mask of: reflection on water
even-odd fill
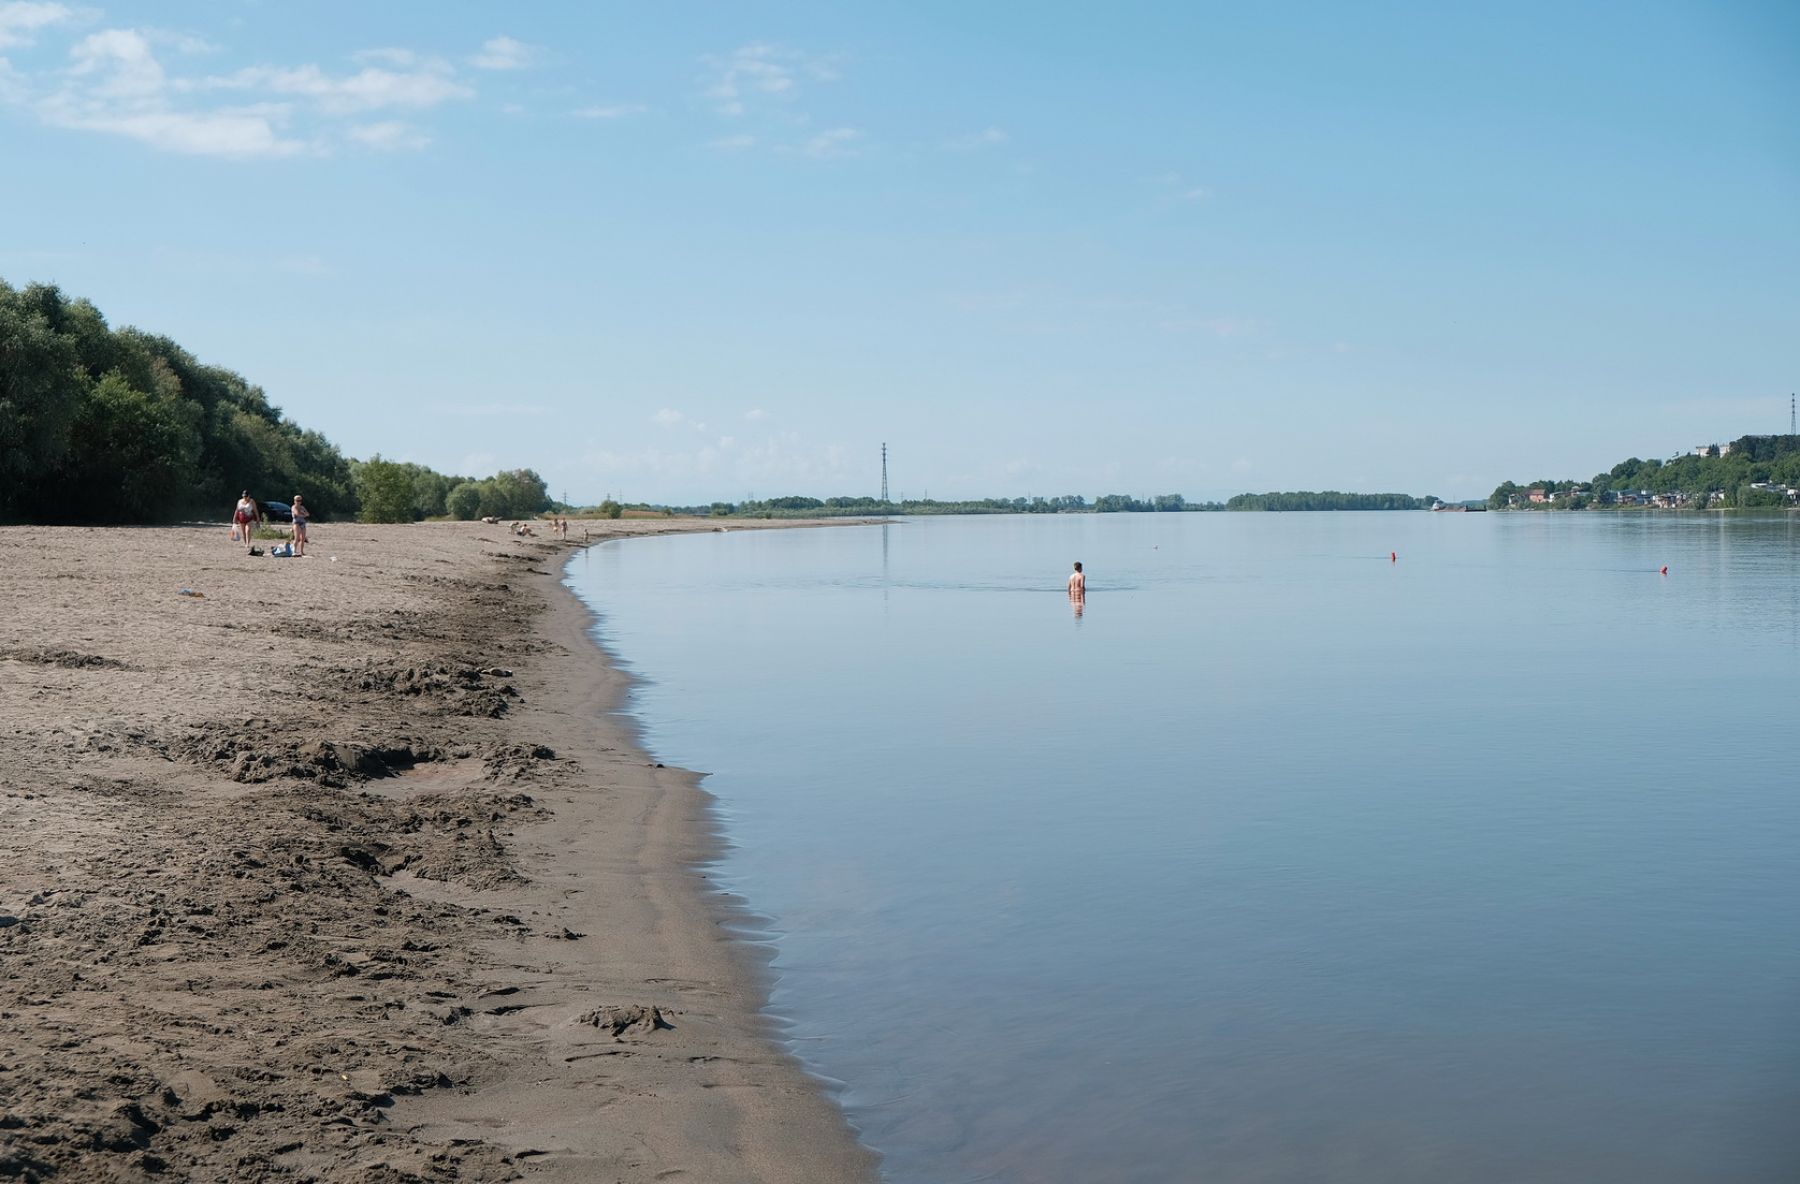
[[[575,561],[573,579],[602,615],[602,640],[648,678],[633,703],[659,756],[706,770],[734,848],[718,877],[777,923],[775,999],[802,1058],[845,1086],[845,1105],[896,1181],[1764,1181],[1800,1178],[1800,1144],[1789,1131],[1800,1087],[1800,800],[1794,793],[1793,689],[1800,674],[1800,546],[1792,520],[1695,515],[1170,514],[913,520],[886,527],[662,538],[605,546]],[[1085,614],[1058,583],[1081,555],[1105,610]]]

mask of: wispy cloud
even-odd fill
[[[1235,317],[1213,317],[1209,318],[1168,319],[1158,322],[1158,327],[1171,332],[1203,332],[1222,339],[1234,339],[1260,335],[1266,328],[1263,322],[1251,318]]]
[[[998,127],[991,126],[981,131],[956,137],[945,142],[945,147],[953,151],[971,152],[994,147],[1008,142],[1010,138],[1007,132]]]
[[[838,78],[837,60],[767,43],[757,42],[742,46],[724,55],[708,55],[701,60],[709,68],[709,81],[703,93],[719,113],[729,116],[743,116],[757,98],[779,101],[792,100],[802,80],[829,81]]]
[[[462,417],[537,417],[546,413],[546,408],[540,405],[494,402],[496,403],[450,405],[444,409],[447,414]],[[467,468],[469,472],[484,471],[481,465]]]
[[[182,91],[234,90],[259,91],[309,100],[328,115],[347,115],[389,108],[427,109],[452,100],[471,97],[475,92],[455,78],[453,68],[440,61],[423,61],[403,70],[367,67],[353,74],[333,76],[314,64],[292,67],[255,66],[226,75],[177,84]]]
[[[36,34],[41,30],[73,20],[76,12],[63,4],[28,0],[10,0],[0,4],[0,49],[34,45]]]
[[[1166,205],[1194,204],[1207,201],[1215,195],[1210,186],[1190,179],[1177,172],[1168,172],[1150,179],[1160,193],[1158,200]]]
[[[756,146],[758,142],[757,137],[747,134],[738,134],[720,138],[709,142],[709,146],[719,151],[738,152],[746,151]]]
[[[746,421],[757,422],[768,419],[769,414],[765,409],[759,408],[754,408],[744,413],[743,417]]]
[[[277,260],[276,269],[292,274],[310,276],[322,276],[330,273],[330,269],[326,263],[316,256],[307,255],[303,256],[290,256]]]
[[[282,156],[302,152],[306,145],[279,130],[288,112],[280,104],[253,104],[198,111],[177,109],[170,101],[171,86],[147,36],[136,30],[110,29],[83,38],[70,52],[71,62],[58,89],[35,103],[40,118],[54,126],[121,135],[163,150],[196,155],[247,156]]]
[[[350,126],[345,133],[350,140],[367,148],[380,151],[418,150],[430,145],[431,137],[412,125],[403,121],[394,120]]]
[[[422,147],[431,139],[425,131],[396,119],[357,122],[354,117],[385,111],[421,112],[474,93],[446,62],[395,48],[368,50],[355,56],[359,69],[335,74],[317,65],[255,65],[224,74],[184,77],[171,73],[162,58],[165,52],[187,55],[214,52],[216,47],[196,37],[150,29],[108,28],[81,38],[69,49],[67,67],[30,76],[9,73],[0,98],[31,108],[48,125],[122,136],[168,152],[229,157],[275,157],[328,152],[335,142],[385,150]],[[32,28],[46,27],[45,5],[0,4],[0,30],[27,28],[20,13],[31,8]]]
[[[535,48],[511,37],[502,35],[490,39],[483,43],[481,50],[469,59],[471,65],[484,70],[517,70],[527,68],[533,64],[536,54]]]
[[[662,428],[683,428],[698,433],[708,432],[708,424],[704,421],[694,419],[683,412],[672,408],[662,408],[651,417],[653,422]]]
[[[858,150],[857,146],[864,134],[858,129],[847,127],[840,127],[826,130],[807,139],[798,150],[801,154],[817,159],[834,159],[855,155]]]
[[[814,444],[796,432],[774,433],[761,440],[745,442],[729,435],[715,437],[684,448],[644,447],[633,450],[592,448],[581,459],[583,470],[599,472],[609,480],[620,478],[679,480],[709,477],[741,483],[745,487],[778,494],[792,489],[814,488],[841,480],[850,472],[849,451],[841,444]]]
[[[649,109],[644,104],[628,104],[594,105],[574,109],[571,113],[574,117],[591,120],[616,120],[644,113]]]

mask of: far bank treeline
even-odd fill
[[[1800,435],[1746,435],[1724,445],[1712,445],[1667,460],[1630,458],[1587,480],[1545,480],[1522,485],[1508,480],[1495,489],[1487,501],[1493,509],[1583,509],[1608,506],[1655,504],[1686,508],[1758,508],[1791,506],[1800,487]]]
[[[870,497],[835,497],[824,499],[802,496],[670,508],[672,512],[709,516],[800,517],[983,514],[1150,513],[1155,512],[1421,510],[1436,498],[1416,498],[1409,495],[1300,491],[1237,495],[1224,502],[1190,502],[1177,493],[1141,499],[1125,494],[1104,494],[1090,501],[1083,495],[982,499],[951,501],[927,499],[888,501]]]
[[[201,363],[172,340],[131,328],[111,329],[95,305],[39,283],[17,290],[0,279],[0,521],[148,523],[193,516],[223,518],[244,488],[261,500],[289,501],[298,492],[318,519],[361,517],[364,521],[397,522],[444,515],[520,517],[550,508],[545,482],[530,470],[515,470],[481,480],[442,474],[417,464],[347,458],[318,431],[301,429],[269,403],[263,391],[232,371]]]

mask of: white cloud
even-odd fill
[[[1171,319],[1158,322],[1160,328],[1177,332],[1203,332],[1222,339],[1244,338],[1261,334],[1265,327],[1263,323],[1254,319],[1238,317],[1216,317],[1193,319]]]
[[[241,157],[293,155],[306,149],[301,142],[281,137],[267,115],[253,111],[190,113],[163,111],[132,113],[86,112],[51,103],[42,108],[48,122],[73,129],[115,133],[140,141],[152,147],[184,154]]]
[[[641,104],[614,104],[610,105],[595,105],[575,109],[570,113],[579,118],[595,120],[614,120],[644,113],[648,108]]]
[[[632,450],[591,449],[580,460],[585,471],[597,471],[610,481],[619,478],[661,479],[671,484],[708,476],[760,489],[779,487],[774,494],[821,487],[844,478],[849,471],[848,451],[842,444],[817,445],[792,432],[771,435],[763,441],[746,444],[726,435],[684,450],[651,446]]]
[[[329,274],[331,270],[324,261],[315,256],[290,256],[277,261],[276,266],[279,270],[298,275],[317,276]]]
[[[755,136],[746,134],[738,134],[710,141],[709,146],[717,150],[734,152],[745,151],[755,146],[759,142]]]
[[[863,133],[856,128],[840,127],[824,131],[808,139],[800,148],[802,154],[818,159],[833,159],[854,155],[857,151],[855,144],[863,138]]]
[[[351,55],[353,60],[359,63],[377,62],[400,68],[410,68],[422,60],[417,52],[409,49],[397,47],[383,47],[359,51]]]
[[[82,38],[70,48],[67,68],[27,77],[0,61],[0,99],[30,107],[50,126],[120,135],[165,151],[243,158],[325,153],[338,141],[384,150],[423,147],[431,139],[425,131],[396,119],[352,122],[354,116],[389,110],[422,111],[474,93],[447,63],[402,49],[373,49],[356,55],[360,69],[335,75],[313,64],[251,66],[225,75],[182,77],[168,71],[162,52],[192,55],[215,48],[200,38],[153,29],[106,28]],[[41,27],[45,6],[0,2],[1,29],[17,30],[27,7]]]
[[[539,405],[508,403],[487,403],[454,405],[444,408],[447,414],[464,417],[536,417],[544,415],[547,409]],[[465,472],[489,471],[482,467],[464,468]],[[484,463],[489,466],[493,463],[490,456]]]
[[[748,421],[755,422],[761,421],[767,419],[769,415],[767,411],[761,408],[755,408],[744,413],[743,418]]]
[[[28,90],[23,79],[6,58],[0,56],[0,103],[22,103],[25,99]]]
[[[0,4],[0,48],[33,45],[38,31],[70,21],[75,15],[73,10],[60,3],[36,2],[29,0],[10,0]]]
[[[222,89],[257,90],[312,100],[323,111],[337,116],[389,108],[427,109],[455,99],[472,97],[473,90],[455,79],[453,70],[442,62],[427,62],[415,68],[400,71],[368,66],[354,74],[334,77],[312,64],[295,67],[252,66],[230,75],[205,79],[181,86],[185,91]]]
[[[975,151],[996,146],[1008,142],[1010,137],[1004,130],[997,127],[990,126],[982,131],[954,138],[947,142],[946,147],[956,151]]]
[[[827,82],[838,77],[834,60],[766,43],[750,43],[724,55],[708,55],[701,60],[712,70],[712,80],[703,92],[719,113],[730,116],[745,115],[750,102],[760,97],[787,101],[796,93],[801,78]]]
[[[136,30],[110,29],[86,37],[71,50],[72,65],[69,73],[75,77],[93,80],[90,93],[104,98],[143,99],[159,95],[166,87],[166,76],[145,35]]]
[[[1183,201],[1194,202],[1203,200],[1212,196],[1212,189],[1202,186],[1197,186],[1184,189],[1180,195]]]
[[[670,408],[664,408],[657,411],[652,417],[653,422],[664,427],[671,427],[678,426],[686,421],[686,416],[681,411]]]
[[[533,62],[537,53],[533,47],[508,36],[498,36],[485,41],[480,51],[469,59],[470,64],[485,70],[512,70],[528,68]]]
[[[349,139],[368,148],[381,151],[418,150],[428,146],[431,141],[429,136],[410,124],[397,120],[350,126],[345,133]]]
[[[163,150],[187,154],[247,157],[293,155],[306,147],[278,130],[288,114],[285,105],[257,104],[202,111],[179,111],[169,103],[170,84],[146,34],[135,30],[111,29],[87,36],[73,48],[63,88],[38,102],[38,115],[51,125],[121,135]]]

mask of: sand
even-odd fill
[[[718,839],[695,775],[654,763],[615,714],[626,684],[587,639],[588,613],[558,582],[569,544],[514,538],[501,526],[451,523],[395,527],[319,524],[306,559],[249,558],[217,527],[97,530],[0,527],[0,1179],[78,1181],[871,1181],[875,1167],[824,1090],[779,1049],[763,1014],[765,951],[741,938],[739,906],[704,881]],[[585,528],[614,537],[712,526],[640,519]]]

